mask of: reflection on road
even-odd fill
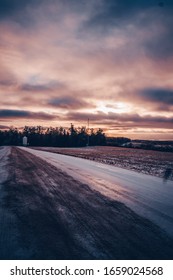
[[[173,182],[168,180],[165,186],[162,179],[152,176],[139,173],[124,169],[79,158],[58,154],[25,148],[21,148],[35,155],[40,157],[50,163],[66,172],[76,179],[88,184],[91,187],[112,199],[118,200],[124,203],[133,210],[139,214],[151,220],[167,231],[173,237]]]

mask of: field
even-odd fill
[[[163,177],[165,172],[166,168],[170,167],[173,171],[173,153],[147,150],[127,148],[117,147],[97,147],[75,148],[35,148],[40,149],[45,151],[49,151],[57,153],[79,157],[115,166],[131,170],[145,174],[153,175],[154,176]],[[170,178],[173,181],[173,172]]]
[[[54,153],[47,153],[33,149],[13,147],[0,147],[0,259],[72,259],[111,259],[173,259],[173,231],[172,227],[173,221],[172,200],[173,190],[169,181],[167,184],[167,189],[160,178],[145,175],[123,169],[117,168],[111,173],[112,166],[108,168],[108,176],[103,174],[104,170],[95,162],[77,158],[72,158]],[[104,156],[108,150],[112,153],[112,149],[102,147],[90,149],[68,149],[72,154],[76,151],[83,156],[93,156],[94,152],[102,152]],[[85,150],[91,154],[83,155]],[[60,149],[53,149],[56,153]]]

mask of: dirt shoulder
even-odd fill
[[[3,206],[4,213],[9,213],[0,223],[5,225],[9,236],[1,237],[0,259],[173,259],[173,240],[168,237],[165,232],[146,219],[140,217],[123,204],[109,199],[97,192],[92,190],[88,186],[81,183],[39,158],[29,153],[13,147],[9,156],[9,160],[7,166],[9,174],[8,179],[3,185],[3,191],[5,195],[0,199]]]

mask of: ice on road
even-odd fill
[[[36,156],[37,156],[72,176],[74,178],[88,185],[95,190],[110,198],[124,203],[134,211],[140,215],[150,220],[155,223],[167,232],[171,236],[173,236],[173,182],[168,180],[165,184],[160,178],[135,172],[112,166],[107,165],[84,159],[48,152],[21,147],[21,149],[31,153]]]

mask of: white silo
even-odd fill
[[[25,135],[23,138],[23,146],[27,146],[27,137]]]

